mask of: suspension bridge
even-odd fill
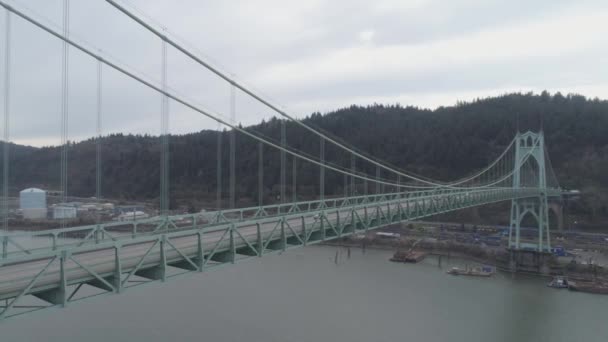
[[[3,231],[0,235],[0,320],[108,294],[116,294],[148,284],[232,264],[245,258],[258,257],[367,231],[389,225],[462,209],[507,201],[511,203],[509,249],[513,251],[528,250],[546,254],[551,248],[548,211],[550,201],[560,201],[562,192],[548,157],[543,132],[518,132],[501,154],[485,167],[464,178],[448,182],[429,179],[400,169],[357,150],[348,144],[295,118],[227,74],[212,66],[196,53],[185,47],[170,35],[116,1],[106,0],[107,4],[157,37],[161,43],[163,64],[160,84],[69,36],[69,1],[64,0],[63,32],[44,23],[33,14],[4,0],[0,0],[6,16],[5,24],[3,172]],[[11,21],[16,18],[30,24],[63,42],[62,64],[61,195],[67,197],[68,127],[68,91],[69,49],[76,49],[98,62],[97,141],[102,142],[101,77],[103,69],[111,69],[155,91],[161,98],[160,214],[151,218],[117,222],[100,222],[85,226],[74,226],[30,232],[11,232],[8,203],[9,194],[8,177],[9,173],[11,93]],[[173,101],[230,129],[229,158],[229,207],[221,208],[222,194],[218,180],[218,204],[216,209],[193,214],[173,215],[169,209],[169,101]],[[169,88],[167,84],[166,56],[168,46],[175,49],[199,65],[223,79],[231,88],[230,120],[206,109]],[[259,204],[253,207],[237,208],[235,186],[235,138],[238,134],[257,140],[259,147]],[[264,105],[282,117],[280,142],[236,125],[234,98],[237,91]],[[287,156],[295,161],[313,165],[319,169],[317,200],[287,202]],[[264,190],[262,155],[265,148],[280,152],[280,203],[263,204],[261,194]],[[310,141],[319,141],[319,154],[315,156],[288,146],[285,125],[289,120],[308,132]],[[530,214],[537,221],[538,235],[534,243],[520,241],[521,219]],[[326,175],[329,171],[344,177],[344,193],[339,195],[325,192]],[[349,156],[350,166],[326,159],[326,144]],[[100,198],[101,173],[97,170],[96,197]],[[217,176],[220,180],[223,174],[218,153]],[[375,194],[368,193],[368,183],[377,185]],[[365,171],[364,164],[376,169],[375,175]],[[97,147],[97,166],[99,170],[102,157]],[[218,140],[217,149],[221,152],[222,142]]]

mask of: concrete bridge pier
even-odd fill
[[[511,272],[519,272],[534,273],[544,275],[549,275],[551,271],[551,260],[553,257],[551,253],[528,250],[520,250],[510,249],[509,252],[510,256],[509,261],[509,268]]]

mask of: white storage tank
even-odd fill
[[[24,219],[42,219],[46,218],[47,213],[46,204],[46,191],[40,189],[34,188],[30,188],[20,191],[20,208],[22,211]]]

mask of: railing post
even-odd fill
[[[230,227],[229,237],[230,241],[230,247],[231,259],[231,263],[234,264],[236,259],[236,248],[234,240],[234,232],[235,226],[233,222]]]
[[[7,258],[8,250],[8,237],[6,236],[4,236],[2,240],[2,258],[5,259]]]
[[[281,219],[281,232],[282,250],[285,251],[286,249],[286,242],[285,225],[285,220],[283,216]]]
[[[262,257],[264,250],[264,246],[261,231],[261,226],[259,222],[257,223],[256,224],[257,243],[258,251],[258,256],[261,257]]]
[[[303,215],[301,218],[301,223],[303,238],[303,245],[305,246],[307,245],[308,235],[307,233],[305,219]]]
[[[98,224],[97,224],[95,229],[94,234],[95,243],[98,244],[99,242],[99,235],[100,227],[102,227]]]
[[[342,233],[342,229],[343,230],[340,225],[340,214],[339,210],[336,210],[336,227],[338,231],[338,237],[341,237]]]
[[[399,221],[402,221],[403,219],[402,201],[401,197],[399,194],[397,205],[397,214],[399,218]]]
[[[325,241],[326,237],[326,233],[324,225],[324,216],[325,218],[324,212],[320,212],[322,213],[319,216],[319,220],[321,232],[321,240],[324,241]]]
[[[64,308],[67,304],[67,273],[65,267],[65,263],[69,256],[69,252],[65,250],[61,252],[60,263],[60,281],[59,294],[58,292],[59,297],[57,298],[60,305]]]
[[[197,245],[198,249],[197,250],[197,257],[196,262],[198,269],[199,273],[203,271],[204,261],[204,254],[203,245],[202,232],[198,231],[200,232],[197,232]]]
[[[122,271],[122,263],[120,257],[120,253],[121,245],[117,244],[114,247],[114,258],[115,258],[114,262],[115,266],[113,280],[113,284],[115,288],[116,293],[121,293],[122,291],[122,283],[121,279]]]
[[[166,281],[167,262],[166,257],[166,241],[167,237],[164,233],[161,237],[160,244],[159,242],[160,248],[160,261],[161,277],[161,281],[164,282]]]

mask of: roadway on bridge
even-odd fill
[[[17,263],[0,267],[0,298],[8,298],[13,297],[26,287],[31,280],[51,260],[47,259]],[[100,250],[80,253],[73,256],[78,262],[90,268],[100,275],[105,277],[113,275],[115,264],[114,248],[107,248]],[[126,245],[120,249],[120,254],[123,272],[128,272],[135,268],[147,251],[154,245],[155,241]],[[174,238],[169,241],[185,255],[191,258],[195,258],[198,248],[197,233],[191,235]],[[60,279],[60,273],[59,264],[51,265],[46,273],[39,278],[34,292],[58,286]],[[76,279],[79,283],[83,279],[94,280],[91,274],[69,259],[66,263],[68,285]],[[302,232],[302,217],[307,227],[318,221],[313,213],[304,213],[285,221],[297,232]],[[226,232],[225,227],[204,234],[203,247],[207,254],[211,251]],[[327,220],[333,224],[340,220],[350,219],[351,211],[349,207],[326,213]],[[155,249],[149,253],[144,263],[139,269],[142,270],[159,265],[161,258],[159,249]],[[255,243],[257,236],[257,227],[254,225],[237,228],[240,234],[251,243]],[[278,217],[277,220],[260,224],[263,241],[268,239],[279,221]],[[178,252],[167,246],[166,251],[167,263],[177,262],[183,259]],[[243,241],[236,234],[235,239],[236,249],[246,247],[247,243]],[[229,248],[229,241],[225,238],[217,251],[223,251]],[[285,229],[285,233],[288,237],[295,236],[290,229]],[[365,208],[355,210],[360,215],[364,215]],[[320,224],[315,224],[313,231],[320,231]],[[396,210],[398,203],[392,203],[391,208]],[[275,233],[273,238],[277,239],[281,237]]]
[[[333,208],[259,218],[249,221],[239,221],[223,223],[216,226],[203,229],[190,229],[164,235],[173,246],[190,259],[196,258],[198,251],[198,233],[202,233],[201,243],[206,257],[211,253],[230,251],[230,239],[226,237],[233,223],[237,232],[233,234],[235,250],[257,247],[258,239],[258,226],[264,246],[272,242],[299,236],[303,240],[314,233],[322,232],[319,215],[323,211],[325,219],[335,227],[337,222],[343,224],[351,222],[353,214],[370,219],[379,219],[376,208],[382,208],[386,212],[398,213],[399,207],[431,207],[432,201],[443,200],[449,197],[462,199],[470,195],[469,191],[463,191],[418,198],[404,198]],[[74,251],[72,257],[82,265],[104,278],[113,276],[115,269],[115,250],[112,241],[97,245],[85,245],[81,247],[64,247],[54,251],[48,250],[49,254],[29,256],[25,259],[6,260],[0,268],[0,299],[16,297],[27,288],[36,276],[52,259],[56,255],[61,255],[62,250]],[[162,262],[160,248],[152,247],[161,240],[163,234],[155,234],[138,239],[121,241],[120,256],[122,274],[135,270],[140,271],[159,266]],[[60,263],[55,261],[27,292],[31,294],[57,288],[61,285]],[[96,279],[93,274],[68,258],[64,263],[67,285],[86,283]],[[479,198],[471,201],[468,205],[475,205],[511,199],[520,196],[531,196],[536,193],[527,189],[517,194],[494,189],[481,190],[494,197],[486,199]],[[169,265],[184,261],[184,257],[167,243],[165,250],[166,261]],[[286,218],[283,238],[280,227],[282,218]],[[331,231],[331,227],[323,226],[324,231]],[[319,239],[311,239],[308,243],[313,243]],[[433,213],[427,212],[419,217]],[[455,207],[450,210],[460,209]]]

